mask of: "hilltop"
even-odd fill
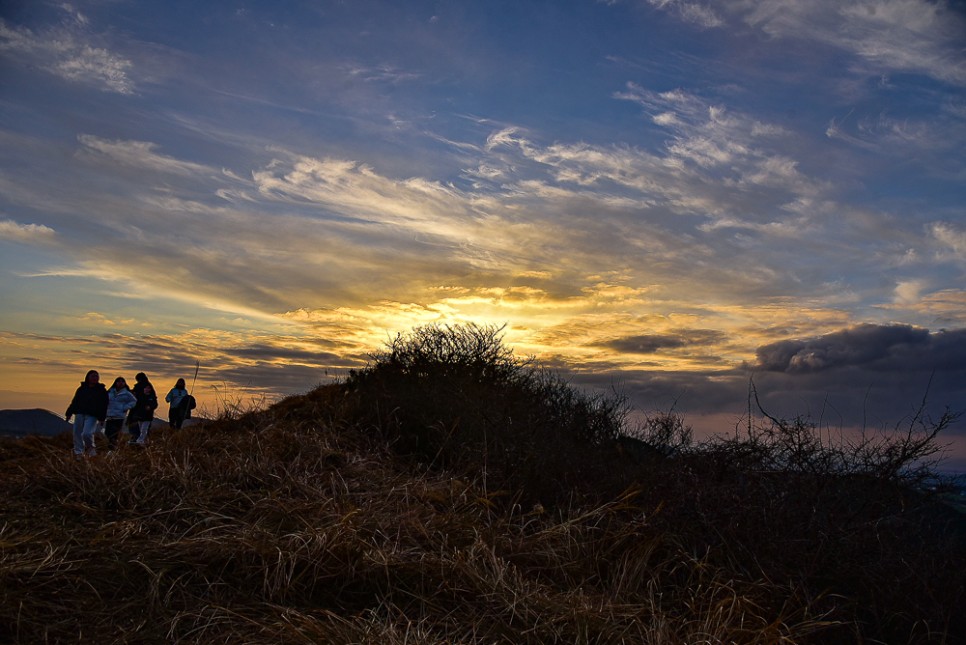
[[[751,436],[702,446],[692,446],[684,420],[667,414],[629,430],[619,400],[583,395],[561,380],[511,356],[500,344],[497,329],[471,327],[418,329],[346,379],[243,415],[229,415],[185,430],[159,432],[152,446],[82,461],[69,459],[69,437],[34,437],[0,443],[0,499],[4,500],[0,548],[0,642],[216,643],[855,643],[955,643],[966,631],[962,566],[966,559],[963,518],[914,486],[936,428],[928,425],[888,444],[844,449],[811,440],[807,423],[774,419]]]

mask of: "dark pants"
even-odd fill
[[[118,418],[110,418],[105,421],[104,429],[108,440],[108,450],[112,451],[117,448],[119,436],[124,424],[124,419]]]
[[[169,408],[169,424],[172,429],[180,429],[183,424],[185,416],[185,409],[183,405]]]
[[[129,416],[126,422],[127,430],[131,437],[131,441],[136,441],[140,435],[139,424],[138,420],[134,418]]]

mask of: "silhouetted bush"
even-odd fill
[[[453,469],[469,468],[483,472],[489,485],[545,502],[567,498],[574,490],[591,481],[595,473],[593,455],[622,433],[626,409],[622,398],[587,394],[576,389],[556,374],[536,368],[530,360],[520,360],[502,343],[502,327],[469,325],[461,326],[428,325],[398,336],[362,370],[351,372],[345,383],[356,420],[377,429],[400,453],[414,456],[426,464]]]

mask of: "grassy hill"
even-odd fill
[[[339,382],[256,411],[177,431],[160,431],[151,447],[80,461],[70,458],[67,436],[0,442],[0,643],[213,643],[957,643],[966,632],[964,576],[966,537],[962,516],[919,490],[920,464],[948,419],[917,427],[893,440],[860,446],[829,446],[804,422],[773,419],[747,436],[694,446],[681,419],[663,415],[638,428],[627,428],[621,401],[586,395],[513,355],[501,345],[498,329],[426,327],[396,341],[368,367]]]

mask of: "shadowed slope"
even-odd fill
[[[72,461],[63,442],[36,438],[3,455],[0,495],[5,499],[0,576],[0,640],[6,642],[251,643],[352,642],[375,643],[511,642],[516,643],[599,643],[714,640],[773,643],[776,637],[808,634],[817,627],[806,610],[770,608],[773,589],[761,582],[737,580],[648,530],[647,514],[629,497],[598,506],[557,513],[521,508],[487,495],[475,481],[416,470],[394,458],[385,446],[326,421],[320,412],[338,389],[323,389],[236,421],[217,422],[201,430],[163,436],[147,451],[125,450],[110,460]]]
[[[541,469],[525,459],[532,444],[508,434],[489,444],[498,409],[522,410],[527,399],[539,410],[532,420],[573,419],[589,399],[563,392],[564,384],[518,390],[511,405],[425,407],[425,401],[476,399],[471,377],[427,379],[417,373],[418,387],[394,370],[391,378],[355,378],[279,402],[268,409],[179,431],[158,432],[151,447],[83,461],[69,458],[69,436],[0,442],[0,642],[225,643],[692,643],[851,643],[855,642],[952,643],[965,632],[961,567],[966,558],[962,518],[896,479],[819,468],[824,449],[793,434],[808,468],[776,467],[775,457],[786,455],[781,426],[770,435],[686,449],[643,451],[628,458],[615,442],[574,424],[578,437],[539,445]],[[471,431],[441,460],[450,432],[465,426]],[[428,444],[408,444],[400,438],[427,430]],[[567,474],[574,463],[594,479]],[[493,449],[508,451],[494,462]]]

